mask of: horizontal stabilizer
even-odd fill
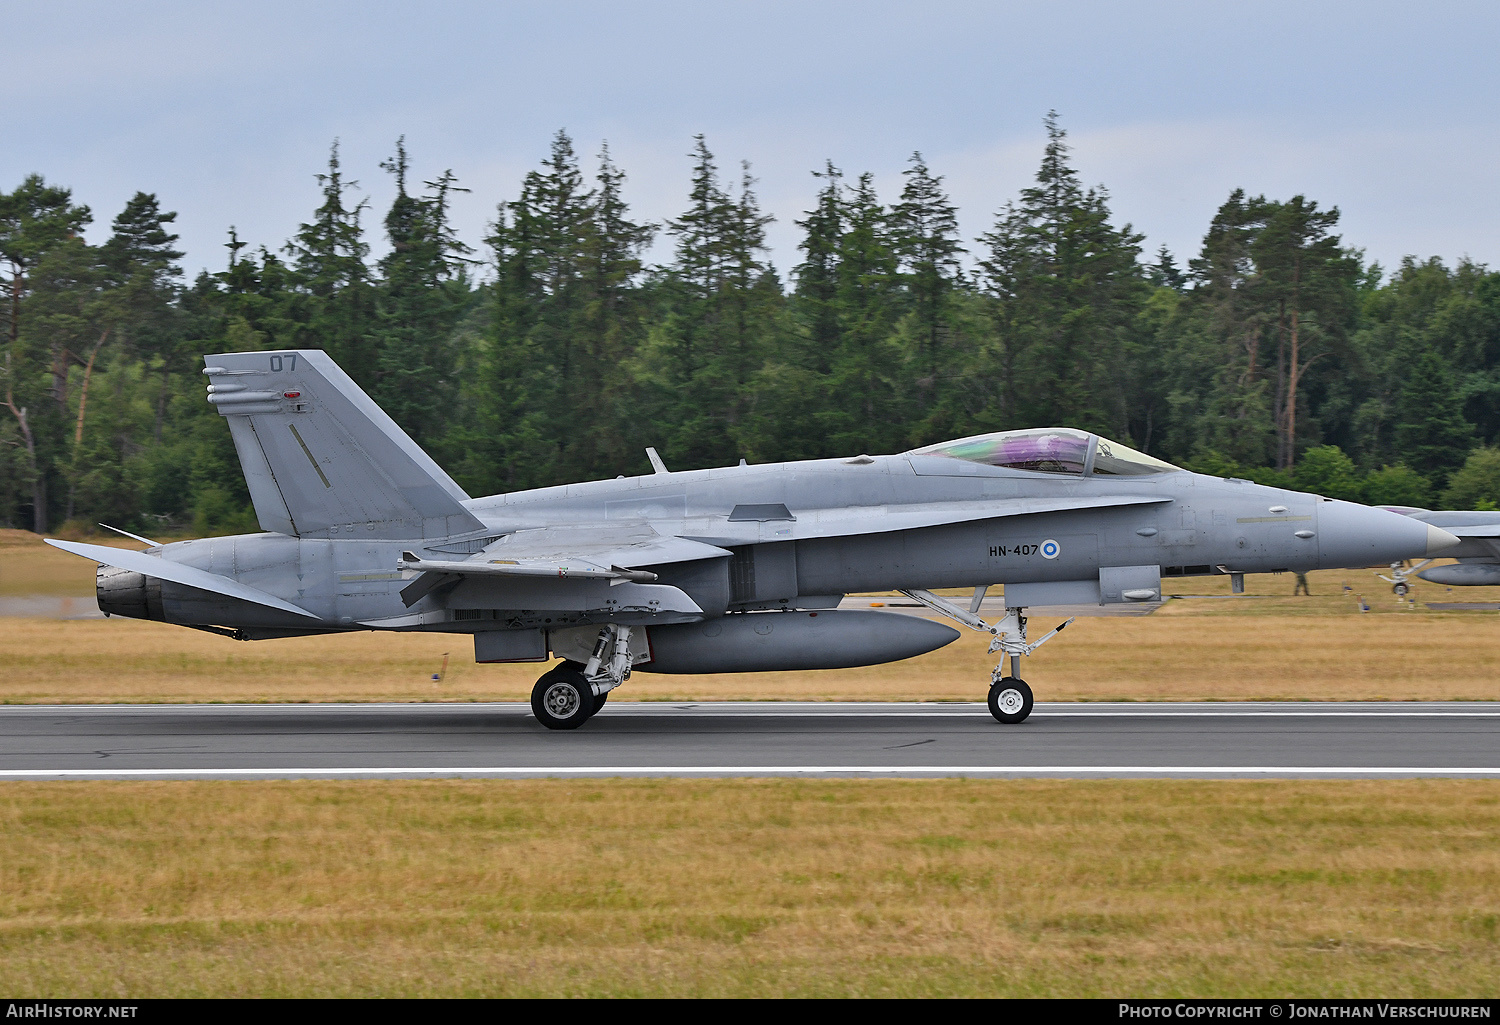
[[[67,552],[87,558],[98,563],[117,567],[141,574],[314,619],[321,617],[269,593],[224,576],[138,552],[106,546],[64,541],[47,538],[46,543]]]
[[[317,349],[214,354],[205,356],[205,373],[210,379],[208,400],[228,422],[261,527],[267,530],[302,537],[437,538],[480,530],[483,525],[462,503],[469,497],[327,354]]]

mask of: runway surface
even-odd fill
[[[1500,703],[1374,703],[1038,704],[1027,723],[1003,727],[979,704],[918,703],[612,703],[580,730],[546,731],[522,704],[213,705],[0,706],[0,779],[139,778],[324,778],[672,776],[1379,778],[1425,776],[1500,778]]]

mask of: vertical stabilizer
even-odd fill
[[[482,523],[461,504],[468,496],[327,354],[315,349],[205,355],[209,400],[227,420],[262,529],[303,537],[361,536],[371,538],[439,537],[482,529]]]

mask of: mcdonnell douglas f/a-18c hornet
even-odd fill
[[[837,608],[845,593],[899,590],[959,624],[991,634],[1002,659],[991,675],[988,707],[1003,724],[1024,721],[1034,698],[1019,673],[1020,660],[1059,631],[1029,641],[1026,610],[1042,606],[1131,604],[1160,600],[1162,577],[1227,574],[1238,592],[1246,573],[1374,565],[1430,556],[1460,542],[1442,528],[1394,512],[1187,471],[1091,433],[1065,428],[1007,431],[932,445],[902,453],[672,472],[648,449],[655,473],[472,499],[322,351],[231,352],[204,357],[209,399],[228,422],[263,533],[156,544],[141,553],[53,539],[49,544],[98,562],[97,600],[104,613],[172,623],[248,640],[368,629],[472,633],[478,662],[562,661],[542,675],[531,696],[535,716],[550,729],[573,729],[590,719],[632,672],[711,673],[840,668],[889,662],[935,650],[960,636],[945,624],[895,613]],[[1005,616],[992,624],[978,615],[986,588],[1003,583]],[[975,588],[967,609],[931,593],[935,588]]]

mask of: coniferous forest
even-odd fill
[[[1200,251],[1178,260],[1112,216],[1107,190],[1082,183],[1055,115],[1033,184],[1001,205],[979,238],[962,237],[939,170],[914,153],[898,182],[824,165],[811,180],[797,263],[784,281],[771,265],[750,165],[727,167],[697,137],[680,215],[652,225],[631,215],[626,175],[606,150],[582,157],[564,131],[497,213],[480,249],[464,245],[450,225],[455,176],[415,180],[402,142],[382,165],[397,193],[379,226],[333,150],[320,182],[322,203],[283,247],[251,247],[229,230],[224,269],[185,281],[170,213],[150,193],[137,193],[102,232],[68,188],[34,174],[0,197],[0,325],[5,342],[0,419],[0,525],[51,531],[68,521],[206,534],[257,530],[227,427],[203,396],[202,353],[286,347],[324,348],[473,495],[648,471],[643,447],[654,444],[672,468],[895,451],[971,433],[1060,424],[1097,431],[1184,466],[1378,504],[1495,508],[1500,485],[1500,271],[1413,258],[1383,269],[1340,233],[1338,209],[1299,195],[1277,199],[1234,191],[1207,222]],[[386,256],[371,259],[370,236],[379,231]]]

